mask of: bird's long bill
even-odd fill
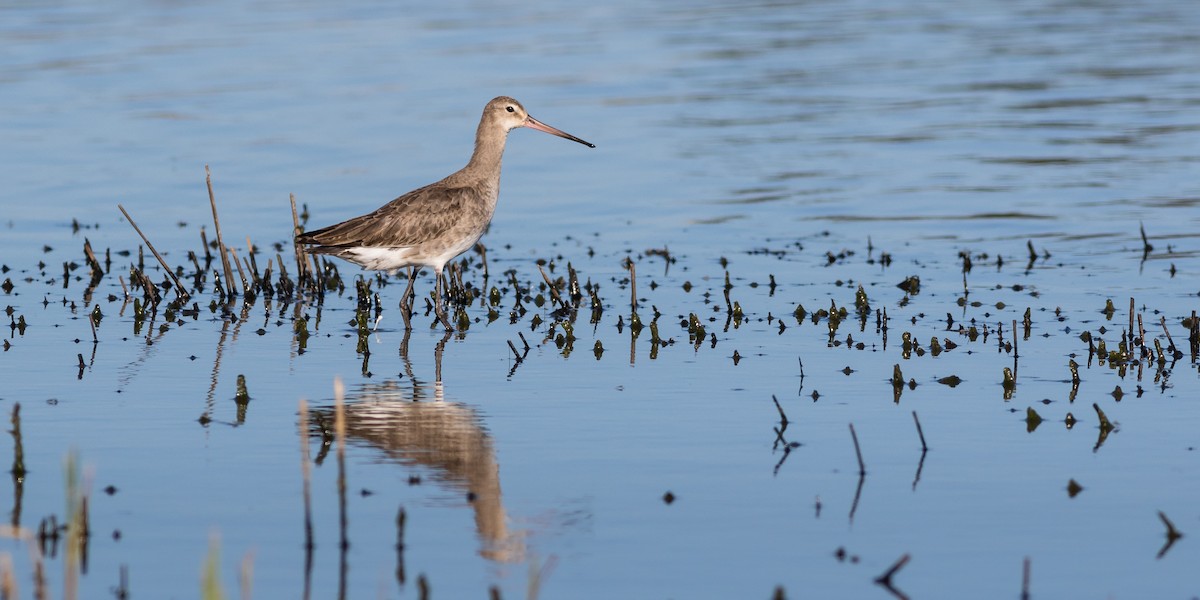
[[[570,140],[574,141],[592,148],[596,147],[595,145],[558,129],[545,124],[529,116],[526,120],[524,126],[544,132]]]

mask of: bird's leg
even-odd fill
[[[401,297],[399,306],[406,330],[411,330],[411,317],[413,293],[415,278],[417,274],[415,266],[410,266],[408,270],[408,283],[404,292]]]
[[[442,296],[445,285],[445,279],[441,270],[438,270],[436,275],[435,288],[435,311],[439,319],[448,332],[455,330],[447,318]]]

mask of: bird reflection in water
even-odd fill
[[[431,383],[415,376],[408,356],[409,334],[406,333],[400,352],[407,376],[407,383],[402,379],[363,383],[347,388],[345,410],[348,443],[368,446],[378,451],[388,460],[423,469],[440,485],[462,493],[472,508],[481,545],[480,554],[491,560],[508,563],[519,562],[525,558],[525,547],[521,538],[510,530],[502,499],[498,465],[493,442],[478,411],[472,405],[446,400],[441,373],[441,358],[449,333],[437,344],[435,352],[435,380]],[[332,407],[314,410],[316,423],[333,424]]]

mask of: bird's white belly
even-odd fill
[[[344,250],[340,255],[344,258],[361,266],[365,269],[393,272],[411,266],[430,267],[440,272],[445,265],[459,255],[473,247],[481,236],[474,236],[469,238],[458,240],[457,243],[433,246],[432,244],[410,247],[357,247]]]
[[[414,256],[413,248],[405,247],[356,247],[342,252],[342,257],[361,266],[365,269],[393,272],[406,267],[419,264],[424,264],[420,261],[413,260]]]

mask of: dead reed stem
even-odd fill
[[[215,203],[215,196],[213,190],[211,178],[211,171],[209,165],[205,165],[207,191],[209,196],[214,222],[217,239],[218,249],[222,263],[225,277],[227,291],[232,292],[231,288],[233,273],[225,249],[223,242],[217,209]]]
[[[1135,299],[1130,296],[1129,305],[1129,323],[1128,334],[1129,344],[1127,349],[1132,354],[1134,346],[1135,328],[1134,330],[1135,308]]]
[[[254,255],[255,253],[255,248],[249,236],[247,235],[246,239],[247,247],[246,245],[247,258],[242,260],[248,270],[251,274],[252,280],[256,287],[261,285],[261,280]]]
[[[1166,323],[1165,316],[1160,316],[1160,323],[1166,336],[1168,340],[1169,346],[1168,346],[1173,352],[1176,348],[1172,338]]]
[[[235,249],[229,246],[226,250],[233,258],[232,262],[236,267],[242,286],[242,293],[246,295],[249,291],[249,284],[242,267],[240,259],[237,254]]]
[[[174,273],[131,217],[121,204],[117,204],[120,210],[154,255],[173,282],[176,291],[180,298],[186,301],[191,296],[182,285]]]
[[[566,307],[566,304],[559,294],[555,285],[549,277],[540,263],[538,266],[539,271],[549,290],[552,300],[561,307]]]
[[[88,311],[88,319],[91,329],[93,336],[93,340],[94,344],[98,343],[98,339],[95,321],[95,311]],[[95,306],[98,308],[98,304]]]
[[[301,227],[298,216],[296,205],[295,194],[289,194],[294,227],[293,236],[293,245],[296,257],[298,277],[302,282],[311,280],[311,266],[309,263],[307,254],[303,250],[300,244],[295,241],[296,236],[301,233]]]
[[[626,258],[626,265],[630,273],[631,301],[631,309],[634,314],[637,310],[636,276],[636,268],[635,264],[631,258]]]

